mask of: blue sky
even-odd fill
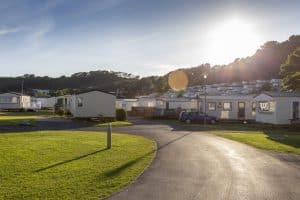
[[[227,64],[237,57],[244,57],[253,54],[257,48],[265,42],[271,40],[283,41],[293,34],[300,34],[299,20],[300,16],[300,1],[294,0],[281,1],[277,0],[246,1],[238,0],[207,1],[194,0],[65,0],[0,0],[0,76],[14,76],[29,73],[52,76],[69,75],[76,72],[102,69],[126,72],[144,76],[162,74],[179,67],[188,67],[208,62],[212,64]]]

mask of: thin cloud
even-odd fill
[[[30,47],[34,49],[38,49],[44,45],[47,41],[46,36],[53,30],[55,26],[55,21],[50,18],[46,19],[41,20],[40,24],[33,25],[33,26],[27,29],[31,31],[30,32],[27,38],[28,45],[26,48]]]
[[[23,27],[15,27],[13,28],[0,28],[0,36],[2,36],[14,33],[21,32],[19,31],[23,30]]]

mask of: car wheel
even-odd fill
[[[211,124],[215,124],[217,122],[215,120],[211,120],[210,122]]]
[[[191,122],[190,118],[189,120],[188,118],[186,121],[187,124],[190,124]]]

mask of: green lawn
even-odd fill
[[[110,122],[113,128],[114,127],[128,126],[132,126],[133,124],[132,122],[126,121],[113,121],[115,122]],[[100,123],[95,126],[98,126],[100,127],[107,126],[109,125],[109,122],[107,123]]]
[[[95,199],[104,198],[128,184],[136,178],[152,160],[155,149],[155,143],[148,139],[138,136],[133,136],[122,134],[112,134],[112,149],[106,149],[106,135],[98,132],[56,131],[37,131],[39,132],[15,133],[8,133],[0,134],[0,199]]]
[[[24,120],[28,120],[34,123],[35,119],[39,118],[40,117],[54,117],[55,115],[50,111],[43,111],[39,112],[0,112],[0,125],[15,125],[19,124]]]
[[[259,148],[267,150],[270,150],[278,152],[291,153],[300,154],[300,131],[287,129],[287,128],[273,126],[267,125],[255,125],[231,124],[233,125],[227,124],[222,124],[218,125],[208,125],[204,130],[208,131],[217,135],[223,137],[240,142]]]

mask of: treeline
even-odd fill
[[[254,55],[249,57],[243,58],[237,58],[231,63],[227,65],[222,65],[210,66],[210,64],[205,64],[191,68],[187,68],[183,69],[187,74],[189,78],[189,83],[191,86],[201,84],[203,83],[203,74],[207,74],[207,83],[226,83],[255,80],[267,80],[272,79],[283,78],[283,76],[279,74],[281,64],[285,63],[287,57],[295,51],[300,45],[300,35],[293,35],[286,41],[280,43],[276,41],[271,41],[267,42],[258,49]]]
[[[62,76],[57,78],[53,78],[46,76],[42,77],[31,74],[27,74],[19,77],[4,77],[0,78],[0,92],[15,91],[20,93],[23,81],[24,91],[30,94],[33,89],[49,89],[52,95],[58,95],[96,89],[114,93],[123,97],[133,97],[137,95],[144,95],[153,92],[161,93],[169,89],[167,82],[168,74],[161,76],[151,76],[142,78],[128,73],[108,71],[92,71],[76,73],[70,76]],[[210,64],[203,64],[199,66],[183,69],[189,77],[189,86],[204,84],[203,74],[207,74],[207,84],[226,82],[225,83],[263,79],[283,78],[283,74],[280,75],[280,66],[285,63],[289,55],[293,53],[300,44],[300,35],[293,35],[286,41],[280,43],[275,41],[270,41],[261,46],[253,56],[235,59],[232,63],[225,65],[210,66]]]
[[[41,77],[30,74],[26,74],[22,76],[18,77],[4,77],[0,78],[0,92],[8,92],[10,91],[21,92],[23,84],[23,91],[30,95],[34,95],[34,89],[46,90],[50,90],[50,96],[57,96],[65,94],[73,94],[73,93],[91,90],[99,90],[108,92],[116,94],[123,97],[133,97],[137,95],[142,95],[146,94],[150,91],[164,91],[168,88],[163,88],[160,83],[164,83],[163,77],[154,76],[143,78],[122,72],[104,71],[100,71],[96,71],[84,72],[76,73],[70,76],[62,76],[57,78],[53,78],[46,76]]]

